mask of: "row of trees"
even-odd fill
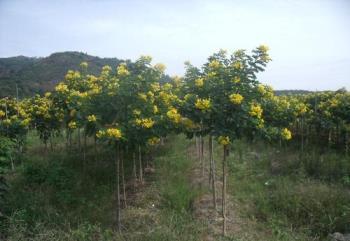
[[[23,147],[25,138],[29,130],[35,130],[44,144],[48,146],[54,136],[65,133],[67,149],[72,147],[72,132],[78,133],[78,150],[82,152],[84,161],[88,137],[96,142],[112,146],[115,150],[116,182],[116,210],[117,230],[121,228],[121,209],[120,186],[124,187],[123,193],[125,194],[123,163],[126,152],[132,152],[133,176],[143,182],[143,155],[148,148],[157,144],[161,139],[172,133],[184,133],[190,138],[196,137],[198,153],[203,175],[205,167],[203,153],[205,136],[209,138],[209,182],[213,192],[213,206],[217,208],[215,183],[216,173],[213,152],[214,138],[223,148],[223,175],[222,200],[223,234],[226,229],[226,181],[227,169],[226,158],[232,141],[243,137],[254,138],[258,137],[281,143],[292,138],[291,130],[301,136],[304,149],[304,141],[309,141],[312,134],[316,136],[319,131],[330,133],[331,138],[346,135],[344,143],[348,152],[348,136],[350,120],[349,93],[329,93],[292,97],[276,97],[271,88],[257,82],[257,74],[262,71],[270,60],[267,46],[260,46],[249,54],[242,49],[230,55],[223,51],[213,54],[203,66],[199,68],[187,63],[184,77],[174,77],[168,82],[162,82],[165,66],[161,64],[151,65],[151,57],[143,56],[134,62],[121,63],[114,69],[105,65],[98,76],[88,74],[88,62],[81,63],[80,70],[68,71],[65,79],[56,86],[55,90],[44,95],[21,100],[10,98],[0,99],[0,134],[13,140],[19,153]],[[14,165],[11,157],[12,169]]]

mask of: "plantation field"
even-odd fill
[[[331,240],[333,234],[346,236],[350,229],[350,159],[349,155],[350,111],[350,93],[344,89],[295,95],[275,95],[272,87],[259,83],[257,76],[271,60],[267,46],[261,45],[250,52],[238,50],[230,54],[222,50],[208,57],[208,61],[199,68],[187,62],[184,77],[165,78],[164,64],[152,64],[151,56],[142,56],[135,61],[121,62],[116,66],[103,66],[99,75],[89,74],[89,63],[81,62],[79,70],[69,70],[63,80],[57,84],[52,92],[22,99],[10,97],[0,98],[0,238],[6,240],[267,240]]]

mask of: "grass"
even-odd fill
[[[156,173],[146,177],[146,185],[138,187],[134,195],[129,197],[130,206],[122,211],[123,233],[119,234],[114,231],[114,179],[113,152],[107,148],[100,147],[97,159],[92,147],[88,153],[85,163],[83,163],[81,154],[76,151],[66,152],[63,145],[53,153],[44,151],[39,140],[30,135],[28,153],[23,159],[22,165],[9,178],[10,190],[6,206],[6,213],[8,217],[2,225],[7,234],[7,240],[70,240],[185,240],[200,240],[201,224],[192,219],[191,210],[191,203],[197,192],[190,189],[188,178],[191,163],[186,156],[187,143],[182,136],[171,137],[168,143],[157,150],[153,164],[156,168]],[[131,177],[131,162],[126,162],[127,177]],[[134,190],[128,190],[131,194]]]
[[[1,231],[6,233],[8,241],[27,240],[37,241],[42,240],[72,241],[81,240],[129,240],[133,241],[142,240],[187,240],[191,241],[200,240],[208,233],[208,224],[198,220],[192,216],[194,200],[209,190],[191,185],[193,166],[197,160],[195,156],[188,156],[188,148],[192,143],[183,136],[170,136],[164,147],[160,146],[154,153],[155,158],[151,164],[156,173],[146,175],[146,185],[128,186],[128,207],[122,210],[123,233],[114,232],[115,177],[113,159],[114,151],[99,145],[96,155],[91,145],[84,162],[81,154],[76,149],[66,152],[64,144],[56,144],[54,152],[45,151],[43,146],[35,135],[29,135],[27,153],[17,165],[16,171],[8,176],[10,187],[5,210],[6,219],[1,219]],[[225,238],[216,237],[216,240],[249,241],[257,240],[270,241],[324,240],[327,234],[335,232],[348,232],[350,228],[350,196],[349,187],[344,177],[349,175],[349,159],[336,153],[328,153],[318,154],[312,151],[302,154],[292,147],[282,148],[267,145],[260,142],[253,143],[237,140],[234,144],[228,160],[229,171],[228,192],[235,205],[232,205],[239,221],[241,231]],[[221,171],[222,147],[216,145],[215,154],[218,175]],[[131,180],[132,163],[130,156],[124,160],[127,180]],[[58,137],[55,143],[64,143],[64,138]]]
[[[278,148],[261,143],[252,144],[240,140],[234,147],[232,154],[229,158],[230,174],[230,191],[235,199],[240,203],[242,208],[241,213],[251,220],[255,220],[258,225],[257,229],[269,230],[270,238],[266,237],[266,240],[324,240],[330,232],[348,232],[350,228],[350,190],[340,182],[336,183],[330,177],[330,173],[335,169],[329,169],[329,173],[318,173],[317,179],[305,169],[305,157],[292,148]],[[339,155],[331,154],[333,158],[328,158],[333,162],[343,158]],[[322,162],[323,166],[330,165],[330,162]]]

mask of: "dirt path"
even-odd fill
[[[215,240],[219,240],[222,236],[222,223],[223,221],[221,213],[222,205],[222,175],[221,162],[216,159],[216,188],[217,192],[216,196],[217,208],[218,209],[214,210],[212,190],[209,185],[209,155],[206,148],[207,142],[205,142],[204,155],[204,174],[202,177],[202,170],[196,150],[194,141],[188,148],[188,154],[194,162],[191,178],[191,184],[195,188],[202,190],[201,194],[199,196],[194,202],[193,206],[194,212],[194,217],[201,221],[207,226],[206,230],[203,234],[202,240],[210,241]],[[255,237],[246,231],[252,222],[241,217],[238,211],[239,210],[239,206],[233,199],[231,195],[227,195],[227,202],[226,200],[227,208],[227,227],[226,231],[229,238],[245,238],[242,240],[257,240],[258,237]]]

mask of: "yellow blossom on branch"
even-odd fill
[[[261,118],[262,116],[263,110],[259,104],[255,103],[253,103],[252,105],[251,103],[249,114],[253,117]]]
[[[195,86],[200,87],[202,87],[204,84],[203,78],[199,78],[195,80]]]
[[[110,138],[116,139],[120,139],[122,136],[122,134],[120,130],[116,128],[108,128],[106,131],[106,136]]]
[[[284,128],[283,130],[282,128],[281,135],[282,139],[286,140],[290,140],[292,137],[291,131],[286,128]]]
[[[231,94],[229,97],[231,102],[236,105],[242,104],[240,103],[243,101],[244,97],[242,95],[238,94]]]
[[[96,122],[96,116],[94,115],[89,115],[87,118],[88,122]]]
[[[219,144],[225,146],[230,144],[230,138],[227,136],[219,136],[218,139]]]
[[[209,110],[211,106],[211,102],[210,99],[200,99],[200,98],[196,100],[195,107],[200,110],[205,111]]]

